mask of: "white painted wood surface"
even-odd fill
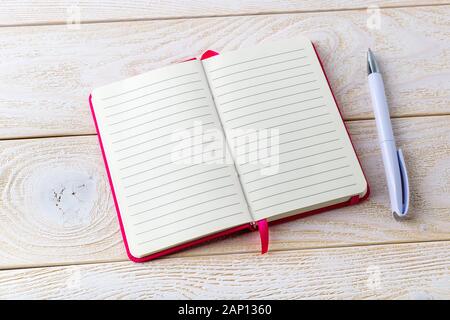
[[[166,258],[150,264],[134,264],[127,262],[61,267],[54,267],[12,270],[0,272],[0,282],[2,286],[0,298],[55,299],[60,298],[87,299],[232,299],[238,297],[242,299],[421,299],[442,299],[450,297],[450,242],[437,242],[435,243],[409,244],[313,250],[307,250],[272,252],[264,256],[257,256],[253,254],[241,254],[183,258]]]
[[[85,24],[78,30],[69,29],[64,25],[0,28],[0,85],[4,88],[0,93],[0,138],[58,135],[95,134],[89,110],[87,99],[92,88],[199,55],[207,49],[227,51],[265,41],[292,37],[302,32],[316,43],[345,119],[364,119],[373,117],[367,89],[365,55],[368,45],[377,53],[384,71],[388,97],[394,117],[450,113],[450,83],[448,79],[450,75],[450,6],[387,9],[382,11],[380,30],[369,30],[366,25],[367,15],[365,11],[345,11],[296,14],[173,20]]]
[[[381,8],[392,8],[408,6],[424,6],[448,4],[448,0],[374,0],[369,2],[364,0],[324,0],[306,1],[286,0],[282,1],[276,0],[231,0],[226,1],[194,0],[187,1],[179,0],[132,0],[128,1],[112,0],[77,1],[63,0],[42,0],[38,1],[32,0],[2,0],[2,9],[0,13],[0,26],[36,24],[56,24],[66,23],[79,14],[81,21],[85,23],[103,21],[118,21],[129,20],[191,18],[198,17],[240,15],[271,14],[293,12],[299,13],[303,12],[357,9],[367,10],[370,6],[377,6]]]
[[[2,170],[0,177],[1,202],[0,211],[0,227],[3,231],[0,235],[0,268],[26,267],[91,262],[126,260],[118,226],[96,136],[17,140],[0,142],[0,166]],[[271,250],[284,250],[384,243],[441,240],[450,240],[450,218],[448,214],[450,205],[450,116],[435,116],[437,117],[396,119],[393,123],[399,147],[403,148],[411,179],[411,220],[400,222],[393,219],[390,212],[381,159],[373,120],[347,122],[350,132],[371,187],[371,196],[369,200],[357,206],[345,208],[276,226],[271,229]],[[259,252],[259,237],[255,232],[229,238],[182,252],[181,256],[250,252]]]
[[[82,23],[79,29],[64,26],[69,1],[2,1],[0,16],[0,231],[0,298],[215,298],[220,299],[243,298],[410,298],[417,299],[450,298],[450,68],[450,8],[445,1],[400,0],[375,2],[381,7],[381,29],[368,29],[365,1],[202,1],[160,1],[134,0],[126,4],[113,0],[80,2]],[[301,31],[316,43],[371,186],[371,199],[363,204],[275,226],[271,230],[271,253],[260,257],[258,235],[252,232],[233,236],[142,265],[127,262],[87,102],[89,91],[94,87],[134,75],[196,55],[207,49],[225,51],[275,39],[292,37]],[[412,185],[412,218],[399,223],[391,217],[371,107],[366,85],[364,54],[369,45],[377,52],[382,64],[398,142],[405,152]]]

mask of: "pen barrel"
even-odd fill
[[[403,213],[403,201],[402,186],[400,169],[397,151],[394,141],[384,141],[380,143],[380,144],[387,184],[392,211],[399,213]]]
[[[380,142],[387,141],[394,141],[394,139],[390,116],[389,109],[386,98],[383,81],[382,77],[380,73],[373,73],[368,76],[370,91],[374,112],[378,135]]]
[[[386,99],[383,81],[380,73],[373,73],[368,76],[370,91],[374,112],[380,145],[388,188],[392,211],[399,213],[403,212],[403,203],[401,175],[397,150],[395,143],[388,106]]]

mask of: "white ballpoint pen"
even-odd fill
[[[377,63],[371,50],[369,49],[367,54],[368,80],[375,118],[378,135],[382,156],[390,199],[392,212],[397,218],[402,218],[407,215],[409,204],[409,187],[408,178],[404,158],[401,150],[396,148],[387,101],[386,99],[383,80]]]

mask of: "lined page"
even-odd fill
[[[225,145],[216,142],[210,133],[222,132],[218,116],[205,77],[202,65],[197,61],[190,61],[160,69],[97,89],[92,94],[94,107],[130,250],[134,256],[140,257],[210,234],[251,221],[234,164],[225,161],[229,155]]]
[[[227,53],[208,59],[203,62],[220,117],[228,138],[232,143],[232,149],[246,196],[250,203],[254,219],[259,219],[287,213],[303,211],[346,200],[352,195],[365,194],[367,185],[317,57],[310,41],[304,38],[261,45],[255,48],[245,49]]]

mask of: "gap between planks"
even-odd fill
[[[307,10],[296,10],[274,11],[248,13],[226,14],[215,14],[199,16],[192,15],[169,17],[140,18],[120,19],[90,20],[89,19],[79,22],[84,25],[91,24],[113,23],[136,22],[158,21],[175,20],[204,19],[212,18],[241,17],[280,15],[295,14],[307,14],[322,13],[339,12],[360,11],[367,10],[368,7],[355,7],[353,8],[325,9]],[[67,25],[66,21],[50,21],[46,22],[6,24],[4,25],[0,23],[0,28],[27,27],[33,26],[37,27],[42,26],[50,26]],[[403,5],[383,5],[379,6],[380,10],[391,9],[411,8],[432,7],[442,7],[450,5],[450,1],[446,3],[423,4]]]
[[[97,133],[93,132],[94,133],[88,133],[52,135],[40,135],[32,136],[34,135],[27,136],[5,137],[0,137],[0,142],[3,141],[28,140],[39,139],[66,138],[69,137],[78,137],[97,136]],[[422,114],[421,113],[415,114],[408,114],[397,116],[391,116],[391,119],[399,119],[422,118],[437,118],[441,117],[450,116],[450,112],[446,113]],[[353,123],[361,121],[373,121],[376,119],[373,117],[355,117],[355,118],[344,120],[344,123]]]
[[[450,243],[450,238],[446,239],[427,240],[419,241],[397,241],[362,244],[353,244],[322,247],[295,248],[270,250],[269,246],[269,252],[265,254],[266,256],[271,253],[282,253],[308,251],[323,251],[340,249],[359,248],[383,247],[396,245],[399,246],[404,246],[414,244],[431,244]],[[127,259],[103,259],[95,261],[82,261],[67,263],[60,263],[23,266],[18,265],[5,268],[0,268],[0,274],[2,271],[25,270],[30,270],[44,268],[55,268],[77,266],[92,266],[106,264],[122,263],[131,261]],[[261,255],[259,251],[253,250],[233,252],[220,252],[204,254],[194,254],[185,256],[178,254],[189,250],[189,248],[176,254],[171,254],[152,260],[142,263],[134,263],[132,264],[143,265],[155,263],[162,260],[187,259],[205,258],[210,257],[247,255],[250,254]]]

